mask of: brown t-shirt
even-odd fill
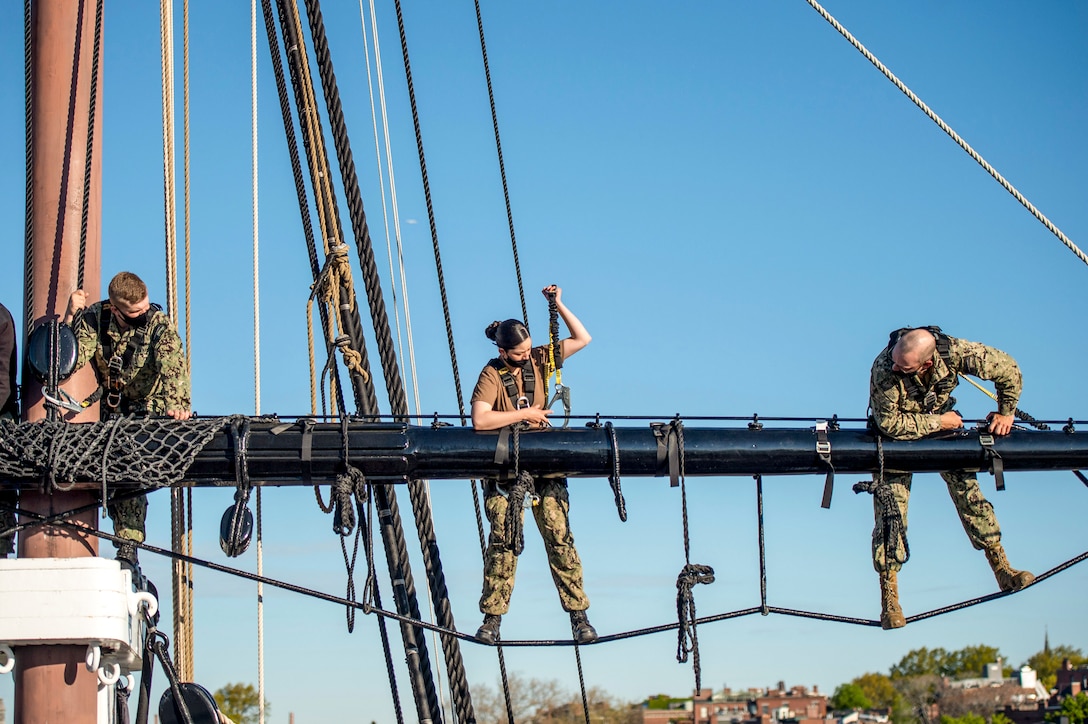
[[[510,398],[497,370],[489,364],[481,372],[471,397],[471,403],[482,401],[490,403],[494,411],[505,412],[517,409],[515,404]],[[543,408],[546,402],[544,367],[549,354],[550,346],[544,345],[532,348],[530,355],[534,369],[536,379],[532,407]],[[514,378],[520,396],[525,393],[521,374],[517,374]],[[562,360],[561,355],[562,347],[560,346],[556,364],[561,366]]]

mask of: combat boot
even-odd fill
[[[904,627],[906,623],[898,598],[897,571],[891,570],[880,574],[881,601],[882,609],[880,620],[881,626],[885,630]]]
[[[594,642],[598,639],[598,635],[593,626],[589,623],[586,612],[583,610],[570,612],[573,633],[575,641],[580,644],[586,644]]]
[[[132,541],[127,539],[123,539],[117,546],[116,560],[124,567],[129,569],[133,574],[135,578],[140,572],[136,544]]]
[[[500,636],[501,615],[493,614],[485,614],[483,622],[476,633],[475,638],[482,643],[493,644],[499,640]]]
[[[992,569],[1001,591],[1006,592],[1019,591],[1034,582],[1035,578],[1033,574],[1027,571],[1020,571],[1012,568],[1007,558],[1001,542],[997,542],[983,550]]]

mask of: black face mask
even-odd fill
[[[124,323],[133,328],[141,328],[147,325],[149,313],[150,312],[146,311],[134,317],[128,317],[126,316],[118,310],[118,316],[125,321]]]
[[[503,360],[507,366],[513,369],[521,368],[522,369],[526,367],[532,359],[528,357],[523,360],[515,360],[506,355]]]

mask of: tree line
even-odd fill
[[[995,712],[993,689],[966,689],[950,687],[946,682],[979,677],[987,664],[1008,661],[995,646],[977,645],[955,651],[923,648],[910,651],[886,673],[866,673],[837,688],[829,703],[836,710],[875,709],[888,711],[893,724],[1010,724],[1008,718]],[[1079,649],[1062,645],[1036,652],[1020,666],[1029,666],[1036,672],[1039,682],[1049,691],[1055,686],[1058,670],[1067,659],[1074,668],[1088,664],[1088,660]],[[1069,718],[1069,724],[1088,724],[1088,695],[1082,694],[1063,701],[1061,712],[1048,714],[1046,720],[1058,722],[1063,714]],[[1013,668],[1003,664],[1002,677],[1010,676]]]

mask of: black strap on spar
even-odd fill
[[[838,423],[834,421],[830,424],[826,421],[818,421],[815,426],[816,440],[816,453],[828,469],[826,476],[821,504],[821,508],[830,509],[833,492],[835,470],[831,456],[832,448],[827,434],[829,430],[838,429]]]
[[[657,463],[655,476],[663,476],[667,473],[670,479],[670,487],[677,487],[680,483],[680,459],[681,451],[680,438],[684,426],[679,417],[667,423],[649,423],[657,443]]]
[[[989,472],[994,476],[997,491],[1005,491],[1005,483],[1003,473],[1003,461],[1000,455],[996,450],[994,446],[995,440],[994,436],[986,430],[980,430],[979,435],[979,442],[982,447],[989,465]]]

